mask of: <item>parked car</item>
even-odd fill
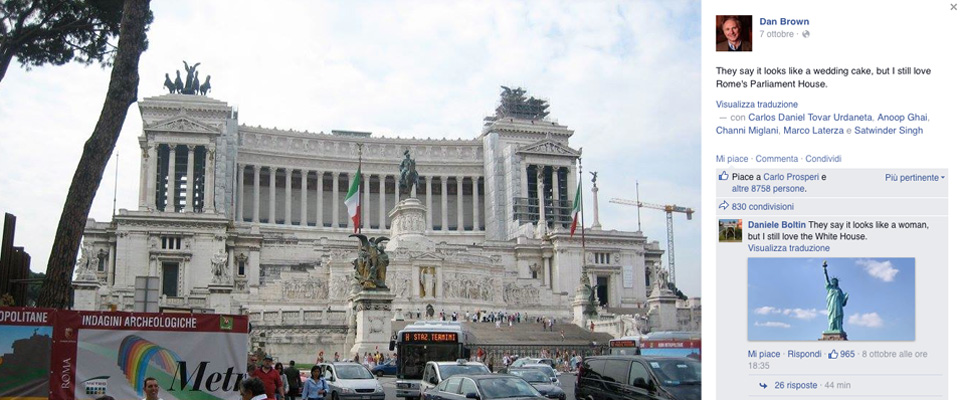
[[[548,376],[555,385],[560,386],[559,375],[558,371],[545,364],[527,364],[523,366],[519,367],[512,367],[508,368],[508,372],[515,369],[524,368],[536,369],[542,372]]]
[[[322,373],[330,388],[330,399],[335,400],[383,400],[385,396],[383,388],[377,379],[362,365],[350,362],[320,363]]]
[[[381,377],[385,375],[397,375],[397,370],[396,361],[393,359],[389,359],[385,363],[374,366],[371,370],[372,373],[378,377]]]
[[[463,359],[453,362],[444,362],[430,361],[425,364],[423,377],[420,383],[420,388],[421,398],[426,390],[435,386],[440,382],[454,375],[469,375],[490,374],[491,372],[484,363],[476,362],[469,362]]]
[[[566,396],[563,390],[556,384],[556,378],[549,377],[542,369],[538,368],[520,367],[522,368],[510,368],[507,373],[521,378],[533,386],[543,396],[551,399],[562,400],[566,400]]]
[[[577,399],[608,400],[660,399],[681,400],[699,400],[701,396],[701,362],[686,357],[602,356],[585,358],[576,380],[575,395]]]
[[[507,374],[484,374],[482,375],[456,375],[442,381],[436,386],[427,390],[421,395],[422,400],[463,400],[467,399],[484,400],[502,399],[521,400],[543,400],[543,398],[535,388],[521,378]]]
[[[541,364],[548,365],[552,368],[556,369],[556,360],[549,358],[536,358],[525,357],[515,360],[509,367],[520,367],[531,364]]]

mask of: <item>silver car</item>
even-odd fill
[[[362,365],[350,362],[320,363],[322,375],[329,385],[332,400],[383,400],[385,396],[383,388],[377,379]]]

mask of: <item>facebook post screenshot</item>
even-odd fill
[[[960,33],[960,13],[952,2],[805,2],[705,1],[703,6],[702,99],[704,254],[715,254],[715,265],[704,267],[705,331],[717,332],[704,341],[705,381],[704,393],[711,398],[858,398],[939,399],[956,398],[957,390],[949,388],[951,305],[950,291],[957,281],[949,272],[951,223],[948,212],[956,197],[951,172],[958,165],[954,152],[958,123],[958,57],[944,45]]]

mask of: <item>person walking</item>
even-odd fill
[[[265,357],[260,369],[255,370],[251,376],[254,377],[263,382],[265,392],[264,392],[269,400],[276,400],[276,393],[283,388],[283,383],[279,372],[272,367],[273,360],[271,356]],[[286,394],[281,391],[281,395]]]
[[[294,360],[290,360],[288,367],[283,369],[283,373],[287,381],[286,390],[286,400],[295,400],[297,393],[299,393],[301,388],[300,371],[295,366]]]
[[[321,366],[312,366],[310,373],[310,378],[305,381],[302,394],[302,398],[305,400],[323,400],[330,388],[321,373]]]

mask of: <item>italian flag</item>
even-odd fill
[[[360,170],[358,166],[358,169],[351,184],[348,192],[344,201],[350,218],[353,222],[354,226],[354,233],[357,233],[360,226],[360,194],[359,190],[360,182]]]
[[[581,210],[581,194],[582,182],[579,182],[577,191],[571,212],[571,217],[572,221],[570,234],[571,238],[575,233],[578,223],[578,214]]]

